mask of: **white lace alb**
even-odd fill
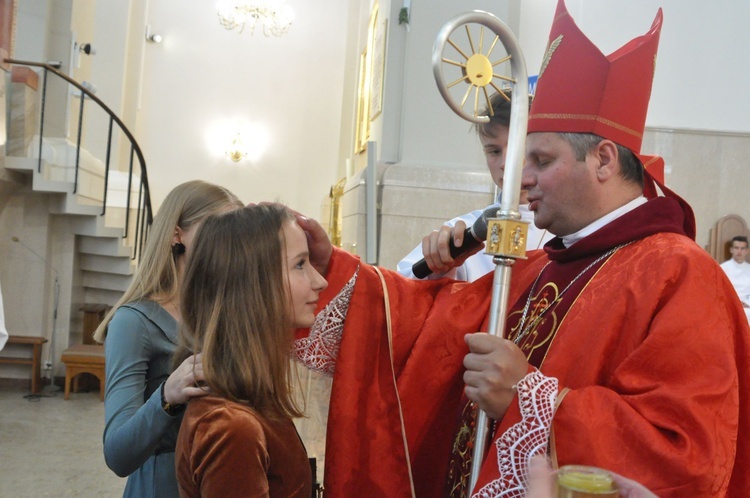
[[[344,328],[344,324],[359,269],[359,267],[337,295],[318,313],[307,337],[295,340],[292,346],[292,357],[312,370],[318,371],[327,375],[333,376],[336,361]]]
[[[499,478],[486,485],[475,494],[472,498],[521,498],[526,496],[526,488],[530,458],[536,455],[544,455],[547,449],[559,386],[556,378],[544,376],[538,369],[524,377],[517,385],[518,397],[522,420],[512,426],[495,441]]]

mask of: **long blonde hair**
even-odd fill
[[[186,269],[181,295],[182,322],[178,347],[173,358],[173,364],[178,365],[191,354],[201,352],[206,382],[215,394],[248,405],[269,418],[299,417],[303,414],[293,397],[290,351],[293,338],[293,325],[288,306],[289,298],[284,269],[285,249],[282,227],[294,219],[284,207],[277,205],[259,205],[207,218],[196,236],[191,256]]]
[[[194,224],[201,221],[208,216],[222,211],[229,207],[243,207],[241,201],[230,191],[220,186],[199,180],[194,180],[179,185],[169,192],[156,215],[135,274],[129,287],[95,331],[94,339],[99,342],[103,342],[106,336],[107,327],[115,311],[123,304],[157,296],[166,300],[177,297],[179,286],[176,261],[171,249],[175,226],[187,231]]]

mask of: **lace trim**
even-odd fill
[[[506,498],[521,498],[526,496],[525,486],[528,478],[528,465],[532,456],[545,454],[548,443],[559,385],[556,378],[544,376],[540,371],[536,370],[524,377],[517,385],[522,420],[511,427],[495,441],[499,478],[484,486],[473,498],[501,497]]]
[[[313,370],[332,376],[335,369],[335,364],[340,345],[346,317],[359,269],[359,265],[354,274],[338,294],[318,314],[311,328],[308,337],[295,340],[292,346],[292,354],[293,358]]]

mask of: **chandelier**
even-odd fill
[[[231,6],[219,9],[218,14],[220,24],[228,30],[238,29],[241,34],[247,26],[252,35],[257,24],[262,25],[264,36],[281,36],[288,32],[294,18],[294,10],[282,0],[260,0],[245,2],[238,0]]]

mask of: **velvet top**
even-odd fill
[[[312,475],[306,452],[291,419],[271,420],[249,407],[214,395],[191,400],[185,413],[177,441],[175,460],[180,495],[184,497],[247,497],[310,498],[312,491]]]

